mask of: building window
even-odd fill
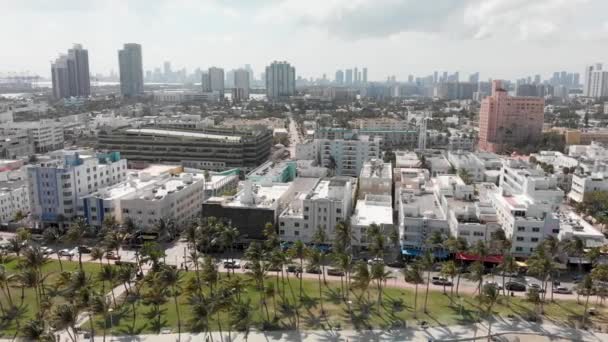
[[[525,227],[518,226],[518,228],[517,226],[518,232],[525,232]]]
[[[482,232],[473,232],[473,235],[476,236],[484,236],[484,233]]]
[[[299,222],[295,222],[294,225],[294,227],[299,227],[300,226]]]
[[[516,241],[524,241],[524,237],[519,237],[519,235],[516,239]]]
[[[515,250],[520,252],[523,251],[523,248],[518,246],[518,247],[515,248]]]
[[[285,222],[280,222],[280,226],[285,226]]]
[[[337,208],[336,211],[337,214],[340,214],[341,212],[341,208]]]
[[[304,219],[307,220],[308,220],[308,216],[306,215],[304,215]]]
[[[532,237],[531,240],[531,242],[537,242],[540,240],[538,238],[534,237]]]
[[[552,233],[556,234],[560,234],[559,233],[560,230],[558,229],[554,229],[553,228]]]
[[[309,207],[304,207],[304,211],[307,212],[309,211]]]
[[[533,227],[532,230],[534,232],[540,232],[540,228],[538,227]]]
[[[299,231],[295,230],[294,233],[295,236],[299,236]]]
[[[279,234],[281,235],[285,235],[285,230],[279,230]]]

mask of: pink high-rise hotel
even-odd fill
[[[544,116],[544,99],[536,97],[515,97],[509,96],[507,91],[501,87],[501,82],[495,79],[492,83],[492,94],[483,99],[480,106],[479,123],[479,149],[484,151],[500,153],[504,152],[506,146],[518,146],[532,143],[541,138]]]

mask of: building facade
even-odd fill
[[[90,86],[89,65],[88,50],[84,49],[81,44],[74,44],[73,48],[68,50],[67,55],[60,56],[51,66],[51,71],[53,90],[54,99],[59,99],[71,97],[88,97],[90,94]]]
[[[541,137],[544,115],[544,99],[532,97],[512,97],[508,95],[507,91],[502,88],[500,81],[494,80],[492,83],[492,95],[483,99],[480,106],[479,127],[479,148],[484,151],[493,152],[502,152],[506,147],[532,143]]]
[[[265,78],[266,76],[266,95],[269,100],[276,100],[285,99],[291,96],[295,95],[295,68],[285,61],[281,62],[275,61],[266,67]]]
[[[126,97],[131,97],[143,95],[144,91],[143,75],[142,52],[141,45],[133,43],[125,44],[124,45],[123,49],[118,51],[121,94]]]

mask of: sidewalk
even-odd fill
[[[386,331],[373,330],[369,331],[355,331],[351,330],[333,331],[273,331],[267,332],[251,331],[246,339],[243,333],[231,332],[232,341],[237,342],[247,341],[252,342],[291,341],[321,342],[346,341],[352,342],[385,341],[460,341],[487,340],[487,322],[474,325],[441,327],[435,327],[424,329],[417,327],[402,330]],[[500,336],[509,335],[513,338],[517,337],[521,341],[543,341],[548,339],[539,336],[548,336],[549,340],[580,341],[608,341],[608,334],[596,333],[548,324],[538,324],[521,321],[510,322],[502,321],[493,323],[492,334]],[[178,340],[178,334],[162,334],[158,335],[148,335],[107,337],[105,341],[125,341],[166,342]],[[227,331],[220,336],[219,332],[212,332],[213,336],[203,333],[198,334],[182,333],[181,338],[182,342],[205,341],[229,342]]]

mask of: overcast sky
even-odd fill
[[[117,70],[117,50],[126,42],[142,43],[145,70],[160,66],[165,59],[171,61],[174,69],[184,67],[190,72],[198,67],[220,66],[229,69],[251,63],[257,78],[265,65],[274,60],[287,60],[295,66],[298,75],[320,77],[324,72],[333,80],[335,69],[368,66],[370,80],[384,80],[389,75],[396,75],[398,80],[404,80],[408,74],[425,75],[435,70],[459,71],[464,76],[478,70],[483,78],[514,78],[540,73],[544,78],[553,72],[562,70],[582,72],[585,65],[596,62],[608,62],[608,0],[52,0],[0,0],[2,15],[0,22],[0,38],[3,46],[0,55],[0,72],[15,71],[30,71],[46,77],[50,74],[50,61],[74,43],[81,43],[88,49],[92,73],[107,73],[112,69]]]

